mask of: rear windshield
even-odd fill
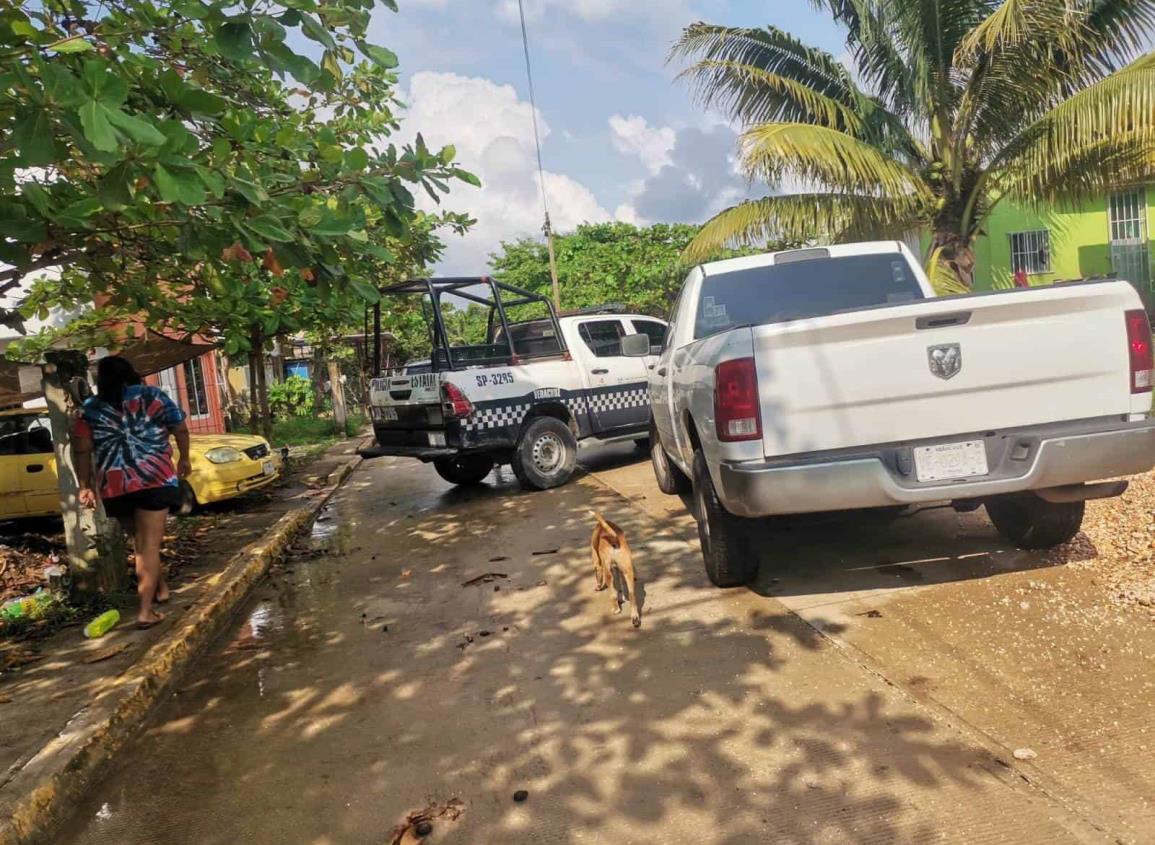
[[[730,272],[706,277],[703,282],[695,325],[695,338],[702,338],[741,325],[774,323],[817,317],[875,306],[915,301],[924,297],[904,255],[889,253],[813,259]]]
[[[516,323],[510,325],[510,335],[514,343],[514,349],[518,355],[530,357],[561,354],[562,350],[553,321],[548,319]],[[504,332],[499,325],[495,331],[495,342],[504,341]]]

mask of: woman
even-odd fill
[[[143,383],[130,362],[119,356],[107,356],[98,363],[97,393],[85,402],[75,428],[73,446],[80,489],[79,500],[83,507],[94,508],[98,497],[91,483],[95,476],[106,512],[119,520],[126,533],[133,535],[140,602],[137,628],[149,628],[166,618],[152,606],[167,601],[170,593],[161,569],[160,550],[167,514],[180,503],[179,479],[189,476],[189,435],[184,412],[160,389]],[[169,436],[174,434],[180,454],[179,464],[174,468]]]

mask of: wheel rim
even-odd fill
[[[533,445],[532,454],[533,463],[536,469],[543,474],[548,475],[552,474],[558,470],[564,461],[565,457],[565,445],[557,435],[550,431],[538,437]]]
[[[710,527],[706,503],[705,491],[699,487],[697,494],[698,526],[701,540],[704,549],[708,549],[710,542]]]

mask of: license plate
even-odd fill
[[[262,463],[262,471],[264,475],[272,475],[275,471],[275,466],[271,460],[267,460]]]
[[[433,447],[444,447],[446,444],[446,438],[444,432],[429,432],[427,434],[428,444]]]
[[[399,417],[396,409],[392,407],[383,407],[379,409],[379,416],[382,421],[398,421]]]
[[[913,452],[917,478],[919,482],[962,479],[987,475],[989,471],[984,443],[981,439],[914,448]]]

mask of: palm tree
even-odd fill
[[[749,178],[777,185],[787,179],[803,186],[798,193],[771,195],[727,209],[708,222],[687,250],[687,259],[701,260],[720,247],[779,238],[802,241],[900,237],[914,230],[931,234],[928,263],[943,288],[968,290],[974,281],[974,243],[991,211],[1004,199],[1030,206],[1083,201],[1117,185],[1141,181],[1155,175],[1155,53],[1148,52],[1155,27],[1155,0],[811,0],[845,27],[853,72],[827,52],[809,47],[779,28],[735,28],[699,23],[686,27],[670,58],[692,62],[680,75],[691,82],[702,105],[719,108],[744,127],[739,159]]]

